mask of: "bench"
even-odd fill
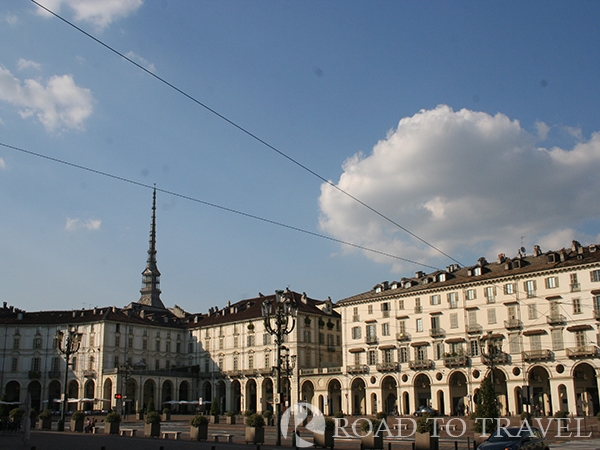
[[[408,430],[408,423],[401,423],[400,425],[400,429],[403,430]],[[399,427],[398,423],[394,424],[392,428],[395,430],[397,430]]]
[[[132,437],[135,437],[136,431],[136,429],[130,428],[120,428],[119,432],[120,436],[128,435]]]
[[[212,434],[213,440],[215,442],[219,442],[219,438],[226,438],[228,443],[232,443],[233,435],[234,434]]]
[[[445,431],[447,432],[449,430],[453,431],[457,431],[457,425],[455,424],[442,424],[440,425],[440,429],[441,431]]]
[[[90,430],[92,430],[92,434],[98,434],[102,432],[100,431],[104,428],[99,426],[95,426]]]
[[[168,436],[172,436],[174,440],[178,440],[180,436],[181,432],[179,431],[162,431],[162,438],[164,439],[168,439]]]

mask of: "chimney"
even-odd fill
[[[541,249],[539,245],[534,245],[533,251],[533,255],[534,257],[538,257],[542,255],[542,253]]]

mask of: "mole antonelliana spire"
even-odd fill
[[[142,273],[142,280],[141,297],[138,303],[154,307],[165,309],[164,305],[160,298],[160,272],[157,267],[156,257],[156,189],[154,187],[152,210],[152,219],[150,233],[148,255],[147,264],[145,269]]]

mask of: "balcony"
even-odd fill
[[[504,352],[499,352],[494,355],[493,360],[494,365],[502,365],[511,364],[511,359],[510,355]],[[491,366],[492,361],[490,357],[488,356],[483,355],[482,354],[481,359],[482,364],[489,366]]]
[[[360,365],[355,365],[347,366],[347,373],[350,374],[361,374],[368,373],[369,367],[365,364],[358,364]]]
[[[445,356],[443,359],[444,365],[449,368],[454,367],[465,367],[469,365],[469,357],[465,355],[460,355],[456,356]]]
[[[433,361],[429,359],[424,359],[422,360],[417,360],[409,361],[409,368],[416,371],[419,370],[426,370],[433,369],[434,365]]]
[[[571,291],[572,292],[578,292],[582,289],[581,288],[579,283],[574,283],[570,285]]]
[[[262,368],[258,369],[258,374],[265,376],[268,376],[272,374],[273,373],[273,369],[270,367],[266,368]]]
[[[597,346],[593,345],[586,345],[584,346],[580,346],[572,348],[566,348],[566,353],[567,357],[575,359],[580,358],[593,358],[600,357],[600,350]]]
[[[60,379],[61,375],[61,371],[49,371],[48,374],[48,378],[51,379]]]
[[[257,374],[258,370],[253,368],[254,369],[244,369],[242,370],[242,374],[245,376],[254,376]]]
[[[376,367],[377,371],[382,372],[397,372],[399,368],[399,364],[394,362],[389,362],[385,363],[380,363],[376,364]]]
[[[83,376],[87,378],[96,378],[96,371],[94,370],[83,370]]]
[[[558,325],[565,324],[566,322],[566,318],[564,315],[560,314],[550,314],[547,318],[547,323],[550,325]]]
[[[400,332],[396,334],[396,339],[399,341],[409,341],[411,338],[410,334],[406,332]]]
[[[483,328],[481,325],[475,324],[468,324],[467,323],[466,328],[467,333],[472,334],[476,334],[481,333],[483,332]]]
[[[552,351],[548,349],[541,349],[537,350],[526,351],[522,352],[522,356],[523,360],[527,362],[544,361],[552,360],[555,357]]]
[[[365,343],[369,345],[375,345],[378,343],[378,339],[377,336],[373,335],[369,335],[365,337]]]
[[[387,318],[390,317],[390,312],[389,310],[386,310],[382,311],[382,316],[383,318]]]
[[[41,371],[39,371],[31,370],[33,371],[29,371],[28,374],[29,379],[36,380],[41,378]]]
[[[505,328],[509,330],[514,329],[521,329],[523,325],[521,320],[517,319],[508,319],[510,320],[505,320],[504,323]]]
[[[423,312],[422,307],[423,306],[415,306],[414,311],[415,314],[419,314]]]
[[[445,330],[440,328],[432,328],[428,331],[430,331],[430,336],[433,338],[443,338],[445,335]]]

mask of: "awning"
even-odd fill
[[[432,315],[441,315],[443,314],[442,311],[433,311],[428,314]]]
[[[383,346],[379,346],[380,351],[381,350],[394,349],[397,347],[394,345],[381,345]]]
[[[454,338],[446,339],[445,342],[449,344],[455,343],[459,343],[466,342],[466,339],[461,337],[457,337],[459,338]]]
[[[575,325],[568,327],[567,326],[567,331],[572,332],[583,331],[593,329],[593,328],[591,325],[587,324],[581,324],[579,325]]]
[[[563,298],[562,296],[558,295],[552,295],[554,296],[550,296],[546,297],[546,300],[551,301],[555,300],[559,300]]]
[[[353,348],[349,349],[350,354],[351,353],[356,353],[363,352],[366,350],[363,348]]]
[[[411,343],[411,346],[414,347],[430,346],[430,342],[428,341],[418,341],[420,342],[415,342]]]
[[[533,330],[527,330],[523,332],[523,334],[524,336],[541,335],[547,334],[547,331],[543,329],[535,329]]]

